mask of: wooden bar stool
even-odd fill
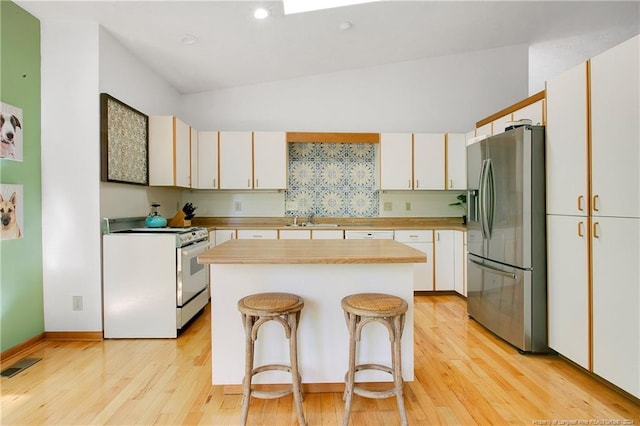
[[[348,425],[353,394],[375,399],[386,398],[396,396],[400,416],[403,425],[407,425],[407,419],[403,396],[403,384],[401,362],[401,340],[408,304],[404,299],[392,295],[376,293],[361,293],[344,297],[341,302],[349,332],[349,366],[345,378],[345,389],[343,397],[345,401],[345,412],[343,422],[344,426]],[[387,328],[391,345],[391,367],[379,364],[355,364],[357,344],[360,340],[362,328],[370,322],[379,322]],[[373,391],[361,388],[355,385],[355,373],[364,370],[377,370],[387,372],[393,376],[394,384],[392,388],[380,391]]]
[[[297,411],[298,421],[301,426],[306,424],[302,407],[302,401],[301,378],[298,370],[297,349],[297,330],[301,311],[304,305],[304,300],[297,295],[286,293],[259,293],[244,297],[238,301],[238,308],[242,315],[245,332],[246,345],[245,352],[245,374],[243,381],[242,415],[241,419],[242,425],[246,424],[251,396],[264,399],[274,399],[293,393],[294,403]],[[277,321],[284,327],[285,335],[289,341],[290,365],[276,364],[270,364],[254,367],[254,346],[258,336],[258,330],[260,326],[269,321]],[[260,391],[251,389],[252,377],[259,373],[273,370],[288,371],[292,376],[292,387],[278,391]]]

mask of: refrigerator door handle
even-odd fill
[[[515,280],[518,278],[516,274],[507,272],[497,269],[491,267],[483,264],[472,259],[469,259],[469,262],[473,263],[475,265],[479,268],[487,271],[493,273]]]
[[[480,176],[479,183],[479,193],[478,197],[479,205],[479,218],[483,239],[487,240],[489,237],[487,225],[487,206],[486,177],[488,160],[483,160]]]
[[[491,238],[494,219],[495,207],[495,182],[492,162],[490,158],[487,161],[487,170],[485,178],[486,182],[486,199],[488,200],[486,210],[486,221],[487,235],[489,239]]]

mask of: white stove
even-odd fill
[[[199,312],[209,303],[209,269],[197,262],[197,256],[209,248],[208,229],[203,227],[175,228],[146,228],[143,218],[107,219],[103,222],[103,290],[104,338],[176,338],[177,333]]]

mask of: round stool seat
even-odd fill
[[[362,316],[371,317],[387,317],[399,315],[407,312],[408,308],[407,302],[403,299],[399,297],[391,295],[378,293],[360,293],[347,296],[343,298],[341,304],[343,309],[347,312]]]
[[[279,315],[298,311],[302,309],[304,305],[304,300],[299,296],[294,294],[274,292],[275,293],[262,293],[250,295],[243,298],[238,301],[238,308],[243,314],[254,316],[260,316]]]

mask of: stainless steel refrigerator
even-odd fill
[[[468,251],[467,288],[468,315],[492,332],[523,352],[547,352],[546,249],[544,139],[544,126],[522,126],[471,144],[467,148],[468,204],[467,247]]]

